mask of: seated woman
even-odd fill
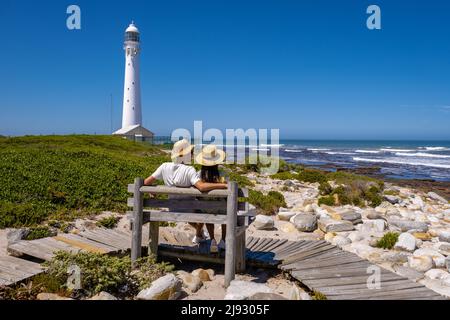
[[[223,163],[225,159],[225,152],[219,149],[214,145],[208,145],[203,148],[202,152],[197,155],[195,162],[202,165],[200,172],[200,178],[203,183],[210,183],[214,184],[221,183],[226,187],[225,180],[224,178],[220,176],[218,165]],[[221,238],[218,244],[216,240],[214,232],[214,224],[206,224],[206,227],[211,240],[210,252],[215,253],[219,250],[225,250],[226,225],[221,225]],[[197,234],[200,233],[203,227],[203,224],[198,224],[196,230],[197,228]],[[226,200],[222,198],[216,200]],[[210,214],[215,212],[209,211]]]

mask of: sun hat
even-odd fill
[[[190,144],[190,143],[187,139],[184,139],[177,141],[174,145],[172,149],[171,156],[172,160],[175,160],[176,158],[184,156],[190,154],[194,146]]]
[[[224,151],[220,149],[217,149],[216,145],[206,145],[202,150],[195,158],[196,162],[196,163],[200,164],[204,166],[212,166],[217,165],[223,163],[224,160],[226,155]]]

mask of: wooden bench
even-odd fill
[[[128,206],[133,208],[131,225],[132,231],[131,257],[133,264],[142,254],[142,225],[149,222],[149,234],[148,253],[158,257],[158,246],[159,222],[181,222],[223,224],[227,226],[226,232],[225,269],[225,285],[227,288],[235,276],[235,272],[245,272],[246,236],[246,229],[249,225],[251,215],[248,209],[248,203],[239,201],[239,197],[247,197],[249,192],[245,189],[239,189],[236,182],[229,182],[226,190],[213,190],[204,194],[195,188],[183,188],[160,186],[143,186],[143,178],[136,178],[134,184],[128,185],[128,192],[133,193],[133,198],[128,198]],[[144,194],[159,195],[168,195],[170,199],[160,199],[156,198],[144,199]],[[170,211],[161,211],[160,208],[168,208]],[[184,196],[180,199],[170,196]]]

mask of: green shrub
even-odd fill
[[[327,181],[327,178],[325,174],[321,171],[313,169],[304,169],[298,173],[297,178],[300,181],[305,182],[316,183],[314,182],[322,183]]]
[[[382,238],[377,241],[376,246],[376,247],[386,249],[392,249],[397,241],[398,241],[399,234],[395,232],[387,232]]]
[[[331,186],[328,182],[321,182],[319,186],[319,191],[321,195],[328,195],[332,193],[333,192],[333,188]]]
[[[117,225],[120,220],[120,218],[116,216],[108,216],[110,217],[105,217],[101,219],[96,223],[98,225],[96,226],[103,227],[109,229],[114,229]]]
[[[313,291],[312,295],[311,295],[313,300],[327,300],[327,299],[326,295],[318,291]]]
[[[271,176],[272,179],[287,180],[293,180],[297,179],[297,175],[287,171],[283,172],[279,172]]]
[[[270,215],[276,213],[280,207],[285,207],[286,205],[284,197],[281,193],[274,191],[269,192],[266,196],[262,192],[250,189],[249,192],[248,202],[254,205],[257,209],[259,213]]]
[[[318,205],[320,206],[322,204],[329,206],[334,206],[335,204],[335,200],[333,196],[331,195],[327,196],[323,196],[318,199]]]
[[[53,236],[56,234],[50,230],[49,227],[45,226],[36,226],[38,227],[34,227],[30,228],[28,233],[26,237],[25,236],[25,240],[32,240],[44,238]]]
[[[174,266],[170,264],[165,262],[157,263],[155,258],[153,256],[144,257],[139,259],[136,263],[136,267],[138,271],[133,273],[133,277],[138,285],[138,289],[141,290],[146,288],[150,286],[153,281],[164,275],[173,271]]]
[[[114,136],[100,136],[74,135],[72,136],[31,136],[0,139],[0,228],[30,226],[39,224],[49,219],[58,220],[71,220],[92,213],[98,213],[104,210],[123,212],[127,210],[126,200],[129,196],[126,186],[139,176],[147,178],[161,163],[169,160],[167,155],[155,147],[130,141]]]
[[[232,171],[228,171],[227,174],[230,181],[232,181],[237,182],[238,186],[242,188],[247,187],[253,187],[254,185],[247,177],[238,173]]]

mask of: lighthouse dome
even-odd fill
[[[139,31],[137,27],[135,25],[133,21],[126,30],[126,32],[130,32],[139,33]]]

